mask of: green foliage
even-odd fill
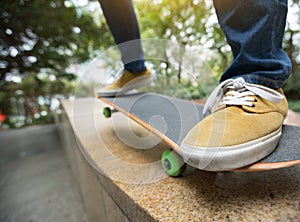
[[[91,14],[82,8],[74,6],[70,0],[19,0],[15,1],[3,0],[0,4],[0,95],[1,101],[0,106],[0,110],[11,117],[6,121],[10,127],[19,126],[14,124],[19,120],[12,120],[20,118],[31,119],[28,124],[37,122],[50,121],[50,101],[58,95],[56,94],[67,95],[71,92],[70,84],[76,79],[76,75],[67,70],[70,65],[81,63],[92,58],[97,50],[108,45],[112,44],[112,39],[103,18],[98,25]],[[47,116],[39,115],[43,111],[47,111]],[[24,120],[22,125],[26,125],[26,120]],[[99,36],[106,37],[100,40]]]
[[[172,41],[180,47],[176,56],[167,53],[167,51],[169,46],[159,45],[156,50],[164,50],[164,54],[162,63],[165,63],[165,69],[162,73],[166,76],[176,75],[178,82],[180,82],[182,77],[181,69],[197,65],[198,61],[187,62],[194,59],[185,55],[188,48],[196,46],[202,50],[210,50],[212,54],[205,58],[207,63],[212,67],[216,76],[220,76],[222,72],[229,64],[231,57],[230,49],[226,44],[223,32],[221,30],[216,21],[216,17],[212,9],[212,3],[208,1],[181,0],[177,1],[167,0],[157,1],[151,0],[137,1],[136,6],[139,17],[139,21],[141,25],[142,34],[143,38],[148,38],[167,39]],[[176,70],[170,65],[170,62],[175,59],[180,69]],[[149,57],[153,57],[147,50],[146,52]],[[194,71],[196,74],[199,70],[195,67]],[[193,68],[188,69],[193,70]]]
[[[300,68],[295,68],[296,72],[291,74],[290,78],[287,81],[284,86],[284,90],[286,95],[287,95],[287,98],[293,100],[299,100],[300,98],[300,92],[299,94],[300,88]]]
[[[69,66],[71,61],[80,63],[89,58],[90,52],[98,46],[99,42],[94,41],[101,33],[99,29],[95,24],[92,17],[86,14],[78,14],[73,6],[65,4],[65,0],[47,0],[13,1],[6,0],[1,1],[0,14],[1,36],[0,34],[1,49],[2,53],[0,54],[1,70],[0,78],[3,83],[9,75],[23,75],[29,72],[38,72],[43,68],[47,68],[47,71],[56,74],[64,72],[66,67]]]
[[[299,94],[300,86],[300,41],[300,29],[299,31],[300,23],[300,15],[299,17],[300,5],[299,0],[293,0],[290,7],[295,9],[292,10],[299,12],[295,15],[293,20],[287,22],[287,26],[284,38],[284,48],[288,55],[291,60],[292,66],[291,75],[290,77],[284,86],[284,89],[288,99],[296,100],[300,100],[300,92]]]
[[[61,97],[59,94],[63,95],[67,95],[74,90],[74,84],[70,81],[66,79],[53,79],[49,76],[45,76],[32,74],[30,74],[25,77],[22,82],[18,83],[11,83],[3,85],[2,88],[3,90],[0,91],[1,109],[2,113],[9,113],[9,117],[4,124],[11,128],[34,124],[47,123],[53,122],[52,114],[50,109],[51,103]]]
[[[288,101],[289,103],[289,109],[290,109],[296,112],[300,112],[300,100],[290,100]]]

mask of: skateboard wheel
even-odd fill
[[[177,177],[181,175],[185,170],[186,165],[184,162],[182,157],[173,150],[171,149],[164,151],[162,155],[162,164],[163,168],[168,175],[173,177]]]
[[[105,107],[104,109],[103,107],[103,114],[105,118],[110,118],[112,113],[112,111],[109,107]]]

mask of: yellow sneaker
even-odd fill
[[[132,73],[126,70],[122,70],[122,75],[115,81],[111,84],[102,88],[98,91],[98,95],[101,96],[114,96],[123,94],[133,89],[135,89],[139,88],[143,86],[149,85],[152,81],[151,73],[149,69],[146,69],[145,71],[138,73]]]
[[[281,89],[275,90],[259,85],[246,83],[243,78],[225,80],[214,90],[208,99],[204,108],[204,114],[212,112],[190,130],[184,139],[181,145],[181,150],[184,157],[189,164],[197,168],[213,171],[220,171],[239,168],[255,162],[267,156],[275,149],[280,138],[282,125],[287,113],[288,108],[287,101]],[[219,101],[215,102],[217,96],[221,90]]]

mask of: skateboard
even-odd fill
[[[130,118],[158,136],[170,146],[170,149],[162,153],[162,165],[167,174],[175,177],[184,173],[188,166],[185,162],[180,154],[180,145],[185,136],[193,126],[201,120],[203,107],[202,105],[189,101],[147,92],[139,93],[138,92],[115,97],[103,97],[96,95],[100,100],[109,105],[103,109],[103,114],[107,119],[115,112],[121,112]],[[242,168],[230,170],[230,171],[241,172],[265,171],[293,166],[300,163],[300,146],[299,142],[300,132],[300,127],[288,125],[283,125],[282,136],[277,147],[270,155],[255,163]],[[152,117],[161,117],[161,121],[151,121]]]

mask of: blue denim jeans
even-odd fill
[[[231,47],[234,58],[231,64],[221,77],[221,81],[228,79],[242,76],[247,82],[251,83],[264,85],[273,88],[277,88],[281,87],[290,74],[291,66],[290,60],[283,50],[282,45],[283,36],[286,22],[287,6],[287,0],[214,0],[214,4],[220,25],[226,37],[228,43]],[[144,56],[140,40],[140,34],[138,25],[133,6],[131,0],[99,0],[108,24],[122,55],[122,60],[126,69],[133,72],[137,72],[146,69],[144,61]],[[139,40],[134,41],[128,42],[131,40]],[[137,61],[129,62],[137,59]]]
[[[287,0],[214,0],[214,4],[217,14],[220,26],[225,34],[228,43],[231,47],[234,58],[231,64],[221,77],[221,81],[231,78],[242,76],[247,82],[251,83],[264,85],[273,88],[280,88],[289,76],[291,69],[291,61],[282,49],[282,43],[286,21],[287,9]]]
[[[142,48],[140,38],[140,33],[138,24],[133,5],[131,0],[99,0],[102,10],[115,41],[121,53],[123,65],[124,63],[124,69],[125,69],[131,72],[136,73],[143,71],[146,69],[144,58],[144,54]]]

